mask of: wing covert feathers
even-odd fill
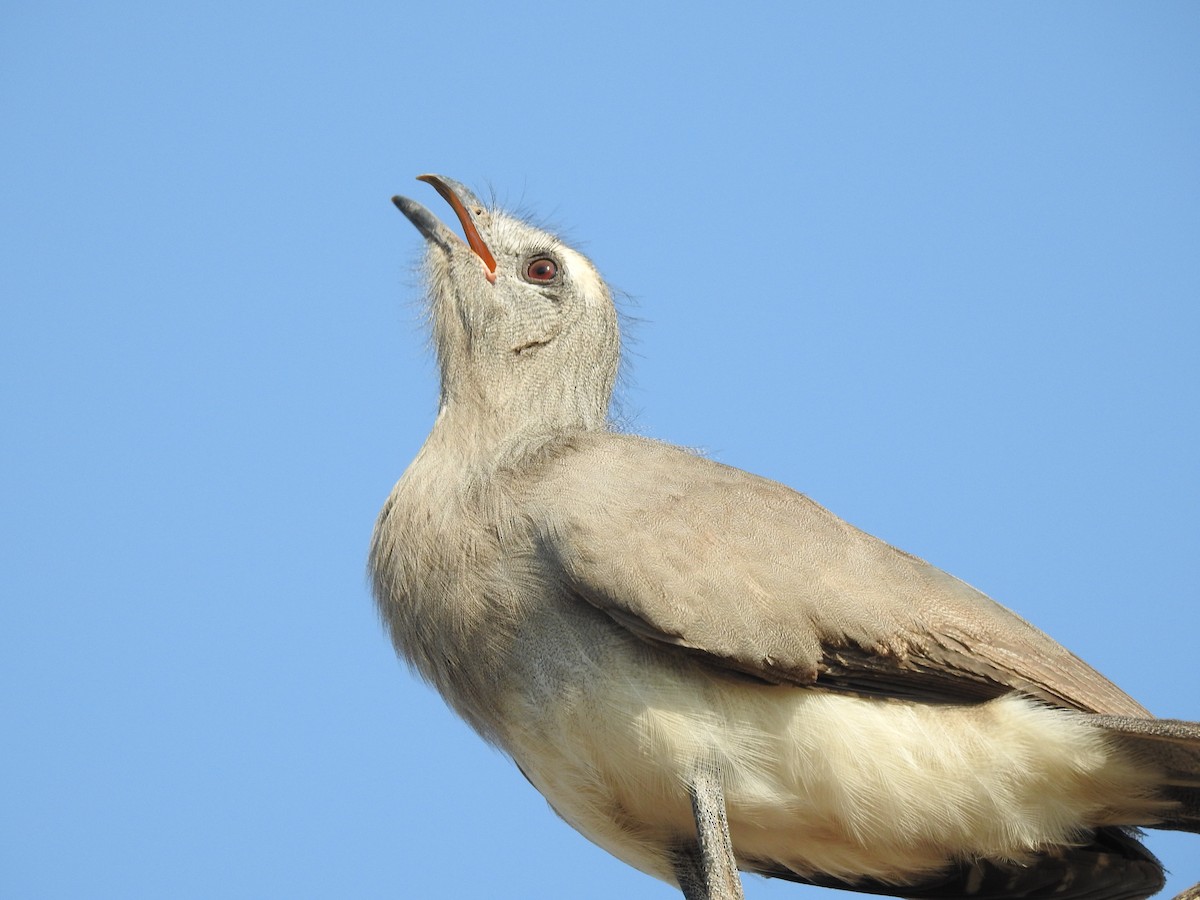
[[[1081,660],[1021,618],[954,577],[855,528],[788,487],[648,439],[609,433],[575,435],[568,444],[546,448],[528,474],[529,516],[539,530],[543,553],[554,563],[571,591],[644,639],[699,654],[712,664],[769,681],[936,702],[977,702],[1015,690],[1058,706],[1133,717],[1150,715],[1142,707]]]

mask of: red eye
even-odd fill
[[[543,257],[530,262],[527,268],[526,275],[527,279],[533,282],[547,283],[554,280],[557,275],[557,265],[552,259]]]

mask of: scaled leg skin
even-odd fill
[[[698,839],[696,843],[681,847],[676,853],[675,872],[686,900],[745,900],[732,848],[719,770],[715,763],[702,763],[694,774],[690,792]]]

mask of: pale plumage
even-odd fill
[[[912,897],[1139,898],[1162,886],[1159,864],[1117,825],[1200,829],[1200,729],[1187,723],[1157,723],[1131,698],[1032,626],[953,577],[864,534],[788,488],[670,446],[610,431],[605,421],[618,359],[617,321],[608,290],[589,261],[551,236],[485,205],[450,179],[423,175],[451,203],[469,238],[466,244],[419,204],[397,197],[397,204],[427,238],[431,315],[442,378],[439,413],[429,439],[396,486],[377,524],[370,557],[376,596],[398,650],[483,736],[506,750],[561,816],[602,847],[649,874],[680,883],[689,897],[728,898],[741,893],[721,842],[742,869],[799,881]]]

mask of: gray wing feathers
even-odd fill
[[[1056,642],[965,583],[848,525],[806,497],[782,485],[640,437],[594,433],[544,453],[532,479],[530,518],[539,526],[544,553],[570,590],[643,638],[692,650],[713,663],[773,682],[818,683],[834,689],[929,700],[968,702],[1018,690],[1060,706],[1128,716],[1148,716],[1142,707]]]

